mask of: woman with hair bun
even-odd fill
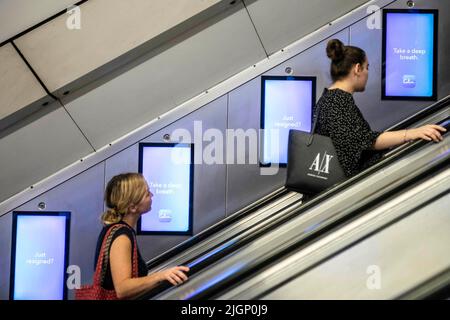
[[[102,287],[107,290],[114,290],[118,299],[129,299],[138,296],[152,288],[161,282],[166,280],[175,286],[187,280],[186,272],[190,271],[188,267],[178,266],[154,273],[149,275],[145,262],[142,258],[138,248],[138,277],[132,278],[133,255],[136,236],[135,230],[139,217],[151,210],[152,194],[144,177],[138,173],[125,173],[113,177],[108,183],[105,192],[105,201],[108,209],[102,216],[103,228],[98,239],[95,260],[97,264],[104,237],[111,228],[115,228],[111,241],[109,253],[109,262],[103,280]]]
[[[369,64],[366,54],[362,49],[352,46],[345,46],[339,39],[333,39],[328,42],[326,50],[327,55],[331,60],[330,72],[333,83],[329,89],[325,88],[323,93],[316,106],[315,110],[320,107],[316,129],[315,133],[330,137],[336,150],[339,161],[347,177],[353,176],[366,168],[381,158],[381,151],[404,143],[411,140],[421,139],[438,142],[442,140],[441,132],[445,132],[446,128],[436,125],[426,125],[418,128],[380,133],[372,130],[356,105],[353,96],[353,92],[364,92],[368,77]]]

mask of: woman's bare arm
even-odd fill
[[[180,284],[187,280],[187,276],[183,273],[189,271],[189,268],[181,266],[172,268],[144,276],[145,277],[132,278],[132,268],[131,261],[132,247],[130,239],[125,235],[121,235],[113,241],[110,252],[110,260],[111,272],[114,286],[118,299],[125,299],[135,297],[145,292],[154,287],[164,280],[171,282],[174,285]]]

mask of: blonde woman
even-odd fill
[[[107,231],[114,226],[123,225],[113,235],[110,247],[109,262],[102,286],[105,290],[114,290],[118,299],[129,299],[138,296],[166,280],[175,285],[181,284],[188,279],[185,273],[189,271],[189,267],[179,266],[148,275],[146,264],[137,247],[138,257],[138,278],[132,278],[132,264],[137,222],[141,215],[145,214],[151,210],[152,199],[153,195],[150,191],[147,183],[142,175],[137,173],[125,173],[113,177],[107,185],[105,193],[105,201],[108,209],[102,216],[103,228],[98,238],[95,261],[97,262],[102,244]]]

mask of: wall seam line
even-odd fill
[[[269,55],[265,47],[254,23],[251,16],[249,11],[246,5],[244,0],[242,0],[242,2],[250,20],[261,45],[264,51],[267,58],[269,58]]]

